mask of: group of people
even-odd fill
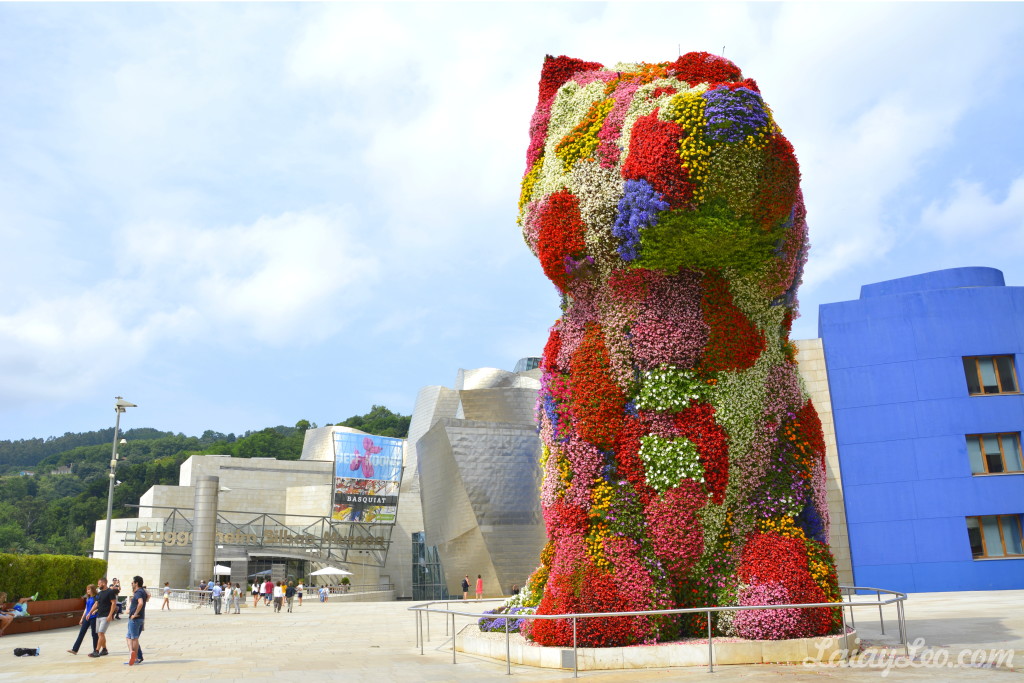
[[[267,578],[264,582],[254,581],[251,587],[251,591],[253,598],[253,607],[257,606],[262,597],[265,606],[274,605],[274,612],[280,612],[284,602],[287,606],[287,612],[292,612],[294,600],[297,596],[299,605],[301,607],[305,588],[302,579],[296,583],[288,582],[275,582]]]
[[[200,583],[199,588],[201,598],[199,607],[211,602],[214,609],[215,614],[227,613],[240,614],[242,590],[239,583],[223,582],[216,582],[212,580],[208,582],[204,581]],[[165,584],[165,603],[169,603],[168,597],[170,591],[169,584]]]
[[[86,605],[79,622],[80,630],[77,638],[69,653],[77,655],[86,633],[91,631],[93,650],[88,656],[92,658],[99,658],[108,654],[106,634],[112,621],[120,618],[119,614],[122,608],[119,602],[120,584],[115,577],[108,586],[106,578],[100,578],[96,585],[90,583],[86,588]],[[148,602],[149,595],[141,576],[135,576],[132,581],[132,592],[127,607],[127,628],[126,639],[130,653],[129,658],[125,663],[130,666],[143,663],[144,659],[139,640],[144,627],[146,606]],[[165,604],[167,596],[165,592]]]
[[[476,580],[475,591],[476,599],[479,599],[483,598],[483,581],[482,577],[479,573]],[[468,575],[465,575],[461,585],[463,592],[463,599],[468,599],[470,584],[470,579]]]

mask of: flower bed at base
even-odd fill
[[[788,640],[750,640],[733,637],[713,638],[714,665],[735,665],[770,663],[835,662],[845,645],[851,654],[857,651],[859,644],[856,630],[848,628],[845,641],[840,634]],[[607,648],[578,648],[580,670],[603,670],[708,666],[708,639],[697,637],[655,644]],[[572,645],[555,647],[540,645],[517,634],[509,634],[507,650],[511,664],[556,669],[572,668]],[[479,632],[474,625],[468,625],[458,633],[455,639],[455,651],[470,655],[486,657],[502,662],[506,662],[506,637],[504,632]]]

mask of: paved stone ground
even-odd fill
[[[431,636],[422,656],[415,644],[415,620],[407,602],[323,604],[310,600],[292,613],[275,614],[270,607],[244,608],[241,615],[213,615],[211,610],[182,607],[160,613],[154,599],[142,639],[146,662],[130,669],[122,664],[127,658],[124,620],[114,622],[110,633],[111,655],[98,659],[66,654],[77,632],[71,629],[0,637],[6,657],[0,671],[0,680],[74,681],[116,678],[129,681],[265,680],[312,682],[338,680],[374,683],[436,681],[527,681],[572,680],[572,671],[544,670],[513,666],[511,678],[505,676],[505,663],[461,654],[453,666],[442,618],[431,618]],[[580,673],[580,678],[598,683],[621,683],[636,681],[728,681],[774,679],[801,681],[841,680],[1024,681],[1024,590],[911,595],[906,609],[910,641],[924,637],[927,647],[907,659],[897,647],[895,609],[886,609],[886,636],[880,634],[877,609],[857,609],[857,626],[874,666],[842,666],[762,665],[718,667],[713,675],[702,668]],[[934,653],[944,652],[953,663],[961,651],[995,650],[1016,649],[1015,669],[1005,668],[923,666]],[[42,647],[40,657],[13,658],[13,647]],[[886,674],[885,662],[896,664]],[[459,629],[471,620],[459,619]],[[853,664],[868,664],[867,658]]]

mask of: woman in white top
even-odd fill
[[[274,609],[275,612],[280,612],[282,606],[283,590],[280,582],[273,583],[273,593],[272,593]]]
[[[296,592],[298,599],[298,603],[300,607],[302,603],[304,589],[304,585],[301,579],[296,586]]]
[[[161,612],[165,607],[170,610],[169,598],[171,593],[171,589],[169,585],[169,582],[165,582],[162,590],[163,592],[163,602],[161,608]]]
[[[253,607],[256,607],[259,600],[260,594],[260,584],[258,579],[253,581],[252,588],[252,593],[254,600]]]

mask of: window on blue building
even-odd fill
[[[1024,471],[1024,465],[1022,459],[1019,433],[1001,433],[967,435],[967,446],[971,469],[973,474],[990,474],[1016,472]]]
[[[966,378],[970,395],[984,395],[1014,393],[1019,393],[1014,364],[1014,358],[1011,354],[1004,356],[990,356],[964,357],[963,362]]]
[[[1022,548],[1021,515],[991,515],[985,516],[966,517],[967,529],[971,547],[972,555],[975,559],[986,558],[998,558],[1024,555]]]

